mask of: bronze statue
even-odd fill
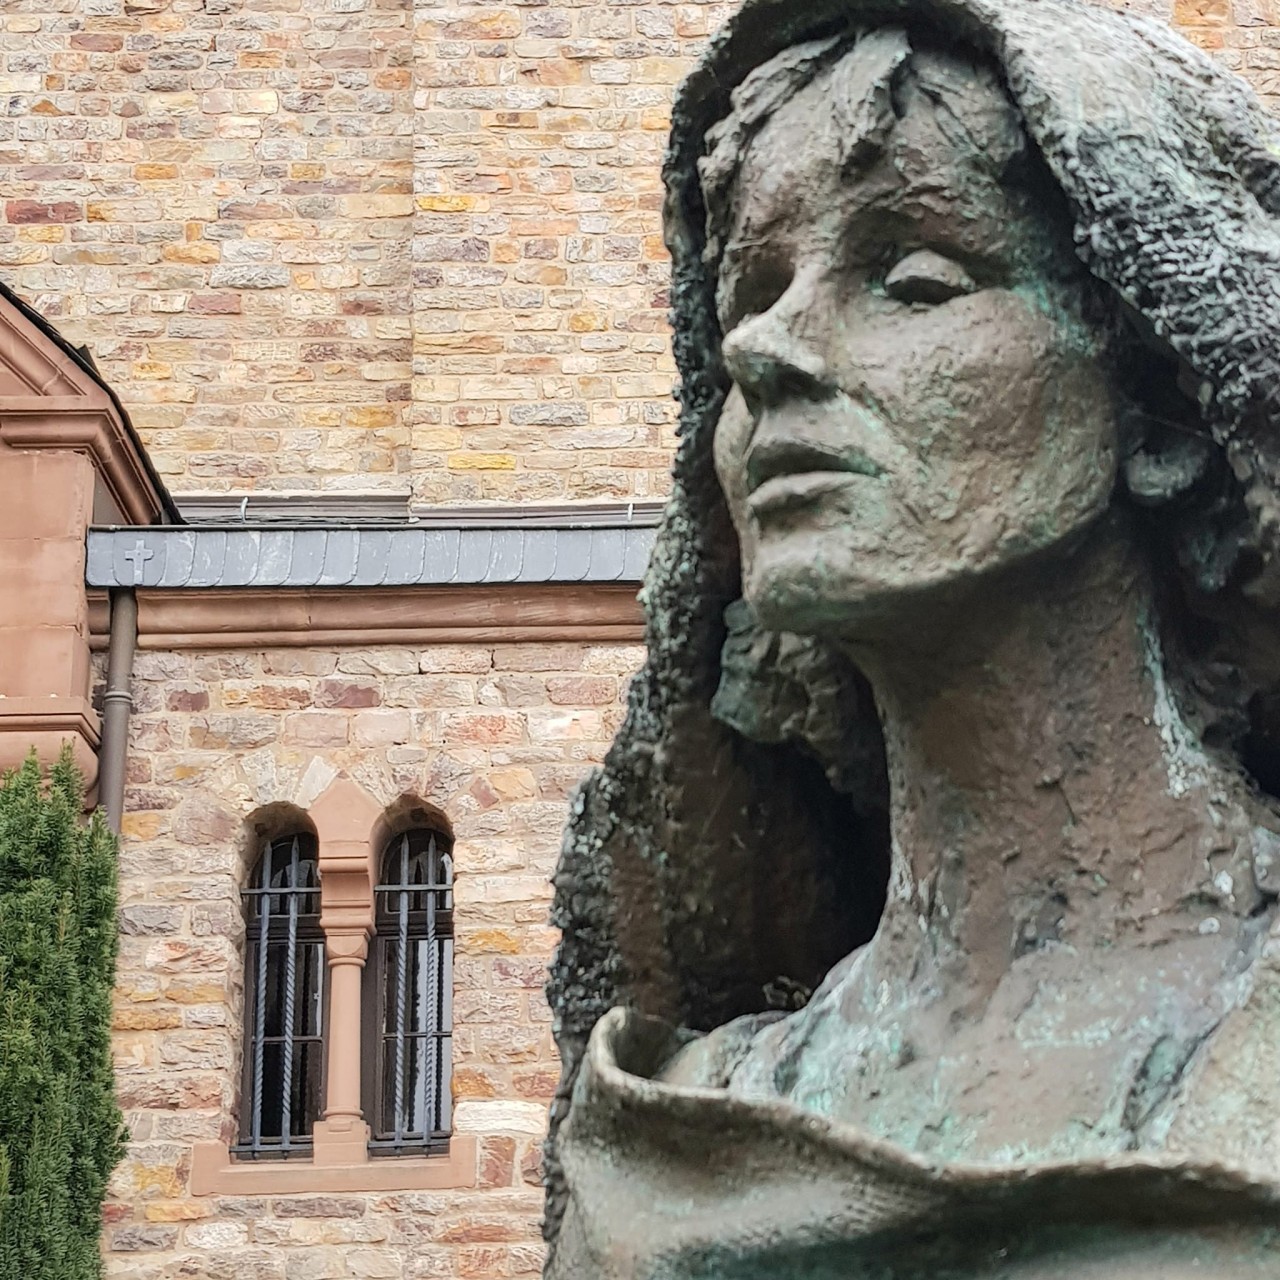
[[[563,1280],[913,1280],[917,1277],[1256,1277],[1280,1275],[1280,504],[1280,130],[1241,84],[1160,25],[1060,0],[748,1],[680,93],[666,178],[684,430],[672,500],[646,588],[651,654],[610,759],[579,796],[557,879],[556,922],[566,931],[549,986],[566,1073],[549,1150],[549,1276]]]

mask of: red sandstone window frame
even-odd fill
[[[375,933],[377,894],[385,849],[399,836],[416,829],[433,831],[452,857],[453,833],[445,815],[411,796],[383,808],[353,780],[339,777],[303,813],[295,811],[316,834],[320,883],[320,927],[324,937],[327,966],[327,997],[323,1118],[313,1124],[310,1159],[234,1159],[228,1143],[200,1143],[193,1148],[190,1190],[193,1195],[274,1193],[283,1194],[343,1190],[430,1190],[477,1185],[477,1139],[471,1134],[436,1132],[423,1149],[371,1160],[371,1131],[364,1108],[365,982],[363,974]],[[451,860],[447,924],[452,937],[452,865]]]

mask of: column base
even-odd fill
[[[363,1120],[352,1117],[336,1117],[316,1122],[313,1127],[313,1162],[316,1167],[358,1165],[369,1161],[368,1146],[371,1135],[370,1127]]]

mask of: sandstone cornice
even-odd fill
[[[82,397],[0,397],[0,439],[14,448],[73,451],[87,454],[113,503],[130,520],[140,524],[150,523],[163,509],[163,501],[150,479],[140,450],[136,447],[118,414],[104,393],[101,404],[87,404]]]
[[[78,351],[17,295],[0,286],[0,440],[15,448],[71,451],[87,454],[102,485],[123,518],[138,524],[149,524],[159,516],[174,517],[172,503],[155,474],[117,398],[94,369],[86,354]]]
[[[139,648],[155,650],[315,648],[542,642],[637,643],[643,641],[643,620],[634,584],[561,584],[330,590],[258,589],[195,591],[138,590]],[[91,646],[103,650],[108,638],[108,606],[105,592],[90,592]]]

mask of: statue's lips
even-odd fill
[[[758,438],[748,452],[746,461],[748,504],[753,514],[758,518],[803,506],[859,480],[874,479],[884,475],[884,469],[860,451],[852,448],[839,448],[812,441]]]
[[[863,473],[821,471],[780,476],[768,481],[752,492],[748,499],[748,507],[757,520],[803,508],[823,498],[867,479]]]

